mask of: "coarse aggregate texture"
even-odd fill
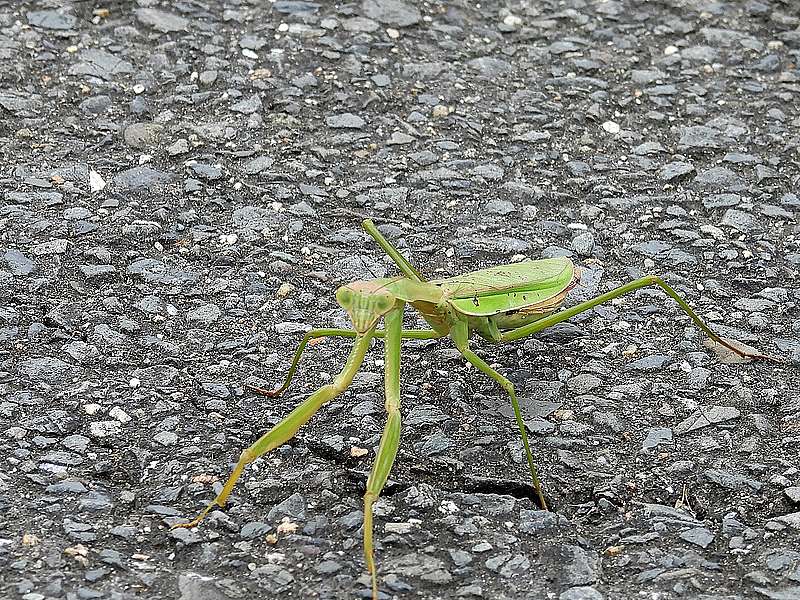
[[[376,343],[350,391],[326,405],[295,439],[248,467],[229,505],[192,530],[168,528],[194,515],[211,499],[242,450],[342,367],[350,341],[328,339],[308,349],[290,392],[276,400],[255,394],[246,386],[279,384],[306,329],[348,325],[333,295],[340,283],[397,272],[358,225],[367,215],[431,279],[528,258],[570,255],[582,268],[582,284],[567,298],[570,305],[649,272],[663,275],[719,331],[787,361],[732,364],[706,349],[700,333],[660,290],[642,290],[526,340],[497,347],[476,341],[473,348],[515,382],[553,512],[536,511],[519,438],[504,392],[465,363],[447,340],[403,343],[403,430],[399,457],[375,514],[381,598],[574,600],[800,598],[800,329],[797,318],[800,49],[800,19],[795,1],[629,0],[443,1],[203,0],[112,2],[0,0],[0,597],[18,599],[165,599],[362,598],[370,596],[361,549],[362,493],[383,425],[381,342]]]

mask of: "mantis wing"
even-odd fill
[[[474,316],[489,316],[511,311],[526,309],[533,313],[540,304],[543,312],[549,312],[558,307],[569,289],[577,282],[577,274],[571,260],[567,258],[553,258],[503,265],[431,282],[441,288],[454,308],[464,314]]]

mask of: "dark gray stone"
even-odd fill
[[[594,588],[587,586],[576,586],[562,592],[559,596],[559,600],[604,600],[605,598],[603,594]]]
[[[175,174],[159,171],[149,167],[136,167],[120,172],[113,177],[113,185],[118,187],[123,190],[137,191],[165,185],[175,178]]]
[[[175,32],[186,30],[189,25],[189,20],[176,14],[152,8],[139,8],[135,10],[136,19],[142,24],[153,28],[164,33]]]
[[[714,542],[714,535],[711,531],[704,527],[697,527],[681,532],[680,534],[680,538],[689,543],[699,546],[705,549]]]
[[[38,27],[43,29],[58,30],[63,31],[73,29],[77,22],[77,16],[54,10],[44,10],[42,11],[35,11],[27,12],[26,15],[28,22],[32,27]]]
[[[673,430],[669,428],[652,428],[647,433],[642,445],[642,450],[651,450],[656,449],[659,445],[673,444]]]
[[[278,522],[284,517],[301,520],[305,518],[307,506],[307,502],[304,496],[298,493],[294,493],[283,501],[272,508],[267,515],[270,522]]]
[[[344,114],[334,115],[325,118],[328,126],[334,129],[354,129],[358,130],[363,128],[366,124],[366,122],[363,118],[351,113],[342,113]]]
[[[81,51],[79,55],[80,62],[76,63],[69,69],[69,73],[73,75],[82,75],[90,77],[94,77],[111,82],[117,75],[133,73],[134,69],[133,64],[119,56],[98,48],[88,48]]]
[[[703,477],[707,480],[729,490],[750,491],[760,491],[763,485],[760,481],[755,480],[727,471],[719,469],[708,469],[703,472]]]
[[[399,27],[408,27],[416,24],[421,20],[422,16],[419,10],[415,7],[413,3],[408,3],[401,0],[363,0],[361,6],[363,14],[367,17],[388,25]]]
[[[19,250],[15,249],[9,249],[3,254],[3,259],[11,272],[13,274],[17,276],[26,276],[31,274],[35,268],[34,262]]]

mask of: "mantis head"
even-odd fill
[[[348,313],[353,323],[354,329],[360,334],[364,334],[377,323],[380,318],[393,309],[398,299],[387,289],[385,283],[380,280],[371,281],[358,281],[350,283],[339,288],[336,293],[336,300]]]

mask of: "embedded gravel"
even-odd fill
[[[704,346],[702,335],[661,290],[642,290],[525,340],[497,347],[476,341],[474,348],[516,384],[552,513],[534,505],[518,432],[503,390],[468,366],[448,341],[407,341],[403,353],[403,432],[399,457],[375,514],[381,597],[594,600],[800,598],[800,343],[798,273],[800,18],[790,2],[541,0],[536,2],[231,0],[111,2],[0,0],[0,597],[19,599],[209,599],[370,597],[361,548],[362,494],[384,421],[379,341],[349,392],[326,405],[298,437],[248,468],[229,505],[192,530],[168,528],[196,514],[218,490],[240,451],[342,367],[350,341],[327,339],[309,349],[289,393],[277,400],[254,394],[247,386],[280,383],[302,333],[312,327],[346,327],[346,316],[333,299],[338,284],[397,272],[358,225],[367,216],[430,278],[530,258],[571,256],[582,268],[582,283],[566,301],[572,305],[647,273],[661,273],[718,331],[786,361],[737,363]]]

